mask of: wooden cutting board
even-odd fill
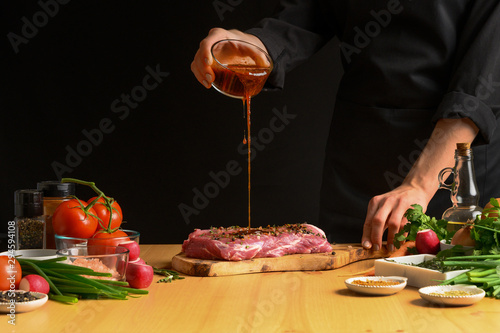
[[[234,275],[267,272],[290,271],[303,271],[330,270],[342,267],[351,263],[362,260],[387,257],[389,254],[385,246],[379,251],[366,250],[358,244],[345,244],[341,245],[333,245],[333,253],[303,254],[288,255],[276,258],[259,258],[250,260],[236,261],[212,260],[197,259],[186,257],[183,252],[175,255],[172,260],[172,268],[179,272],[189,275],[202,277]]]

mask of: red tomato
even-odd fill
[[[53,227],[56,234],[64,236],[80,238],[91,238],[96,231],[98,223],[97,214],[93,208],[89,208],[86,215],[78,200],[74,199],[71,199],[60,204],[54,212],[52,220]],[[85,205],[85,201],[81,203]]]
[[[21,281],[22,273],[21,267],[18,261],[14,258],[10,258],[6,255],[2,255],[0,258],[0,291],[11,290],[11,282],[14,282],[15,289],[18,289],[20,281]],[[11,280],[12,276],[14,278]]]
[[[97,202],[92,208],[96,211],[97,215],[101,220],[98,224],[97,230],[107,229],[109,224],[109,215],[110,215],[108,207],[105,204],[105,200],[101,197]],[[120,205],[115,200],[111,206],[113,210],[111,225],[110,229],[112,230],[117,228],[121,225],[123,218],[122,211]],[[86,202],[89,204],[98,197],[93,197]]]
[[[96,232],[94,236],[90,239],[89,238],[88,244],[89,246],[94,245],[95,245],[117,246],[121,243],[126,241],[130,241],[127,234],[124,231],[120,230],[116,230],[116,231],[112,233],[102,232]]]

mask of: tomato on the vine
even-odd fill
[[[130,241],[128,234],[121,230],[117,230],[111,233],[109,233],[104,231],[100,231],[96,232],[92,238],[88,240],[88,246],[94,245],[117,246],[122,243],[126,241]]]
[[[3,255],[0,258],[0,291],[11,290],[11,284],[13,281],[15,289],[18,289],[20,281],[21,281],[22,273],[21,267],[18,261],[14,258],[9,258],[9,256]],[[14,276],[13,280],[9,279]]]
[[[58,206],[53,215],[52,222],[55,233],[59,235],[80,238],[91,238],[96,231],[98,224],[97,214],[92,207],[85,209],[86,208],[81,206],[87,204],[83,201],[82,203],[75,199],[70,199],[72,200],[65,201]]]
[[[97,214],[97,216],[102,220],[98,222],[97,230],[108,229],[110,214],[109,208],[105,205],[105,200],[102,196],[92,207]],[[112,230],[119,228],[123,220],[122,210],[118,202],[114,201],[111,206],[113,211],[112,216],[111,225],[109,229]],[[86,202],[89,204],[97,198],[97,195]]]

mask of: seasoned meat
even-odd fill
[[[184,241],[182,248],[183,252],[189,257],[203,259],[217,259],[235,261],[245,260],[254,258],[273,257],[278,257],[290,254],[305,254],[312,253],[331,252],[332,248],[323,231],[315,226],[310,224],[288,224],[283,226],[273,226],[254,228],[250,229],[243,227],[214,228],[203,230],[197,229],[189,235],[188,239]]]

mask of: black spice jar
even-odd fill
[[[16,247],[18,249],[41,249],[44,247],[45,233],[45,217],[43,214],[43,192],[38,190],[30,189],[16,190],[14,195],[15,207],[16,234],[17,238]]]

